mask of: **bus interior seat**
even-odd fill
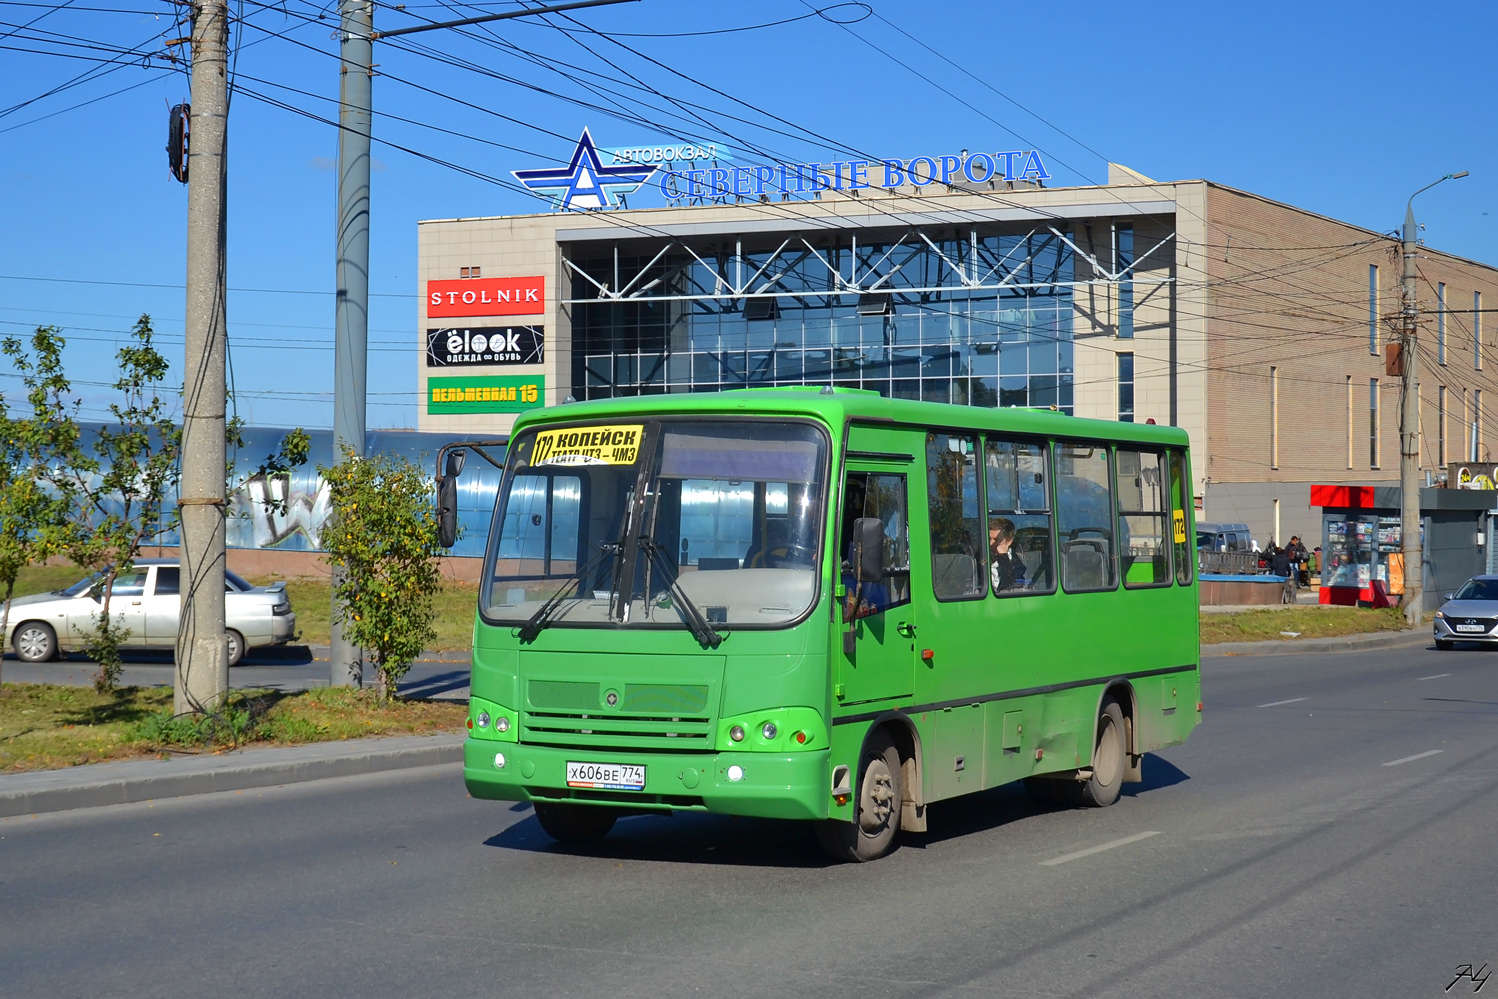
[[[1065,581],[1068,589],[1092,589],[1106,586],[1105,558],[1101,543],[1096,541],[1072,541],[1066,543],[1064,553]]]
[[[937,553],[932,555],[933,588],[936,593],[944,596],[980,592],[984,589],[978,579],[978,562],[973,556],[961,553]]]
[[[744,556],[742,564],[744,568],[765,568],[770,567],[767,557],[785,553],[788,543],[787,526],[783,520],[772,520],[765,523],[763,536],[752,543]]]

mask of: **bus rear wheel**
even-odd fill
[[[617,817],[616,810],[607,807],[543,802],[534,802],[534,809],[538,822],[546,833],[559,842],[571,844],[582,844],[595,842],[602,839],[612,829]]]
[[[1122,709],[1116,701],[1109,697],[1104,703],[1098,719],[1097,738],[1092,761],[1092,777],[1077,785],[1081,805],[1105,807],[1115,803],[1120,794],[1127,762],[1126,732]]]
[[[858,782],[855,789],[854,821],[827,820],[817,824],[816,831],[820,848],[832,859],[869,863],[890,851],[899,830],[903,798],[902,769],[898,752],[888,733],[882,729],[868,740],[861,757]]]

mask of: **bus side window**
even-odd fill
[[[1106,444],[1061,442],[1055,448],[1057,512],[1060,541],[1061,576],[1063,588],[1069,592],[1115,589],[1117,582],[1109,453]]]
[[[910,602],[910,569],[906,477],[902,474],[849,472],[846,480],[840,532],[844,547],[841,576],[846,590],[844,608],[845,621],[870,616]],[[851,574],[853,522],[861,517],[877,518],[884,524],[884,579],[876,583],[856,582]]]
[[[1171,479],[1170,490],[1172,526],[1175,554],[1175,581],[1181,585],[1191,585],[1195,558],[1187,540],[1188,535],[1191,500],[1190,486],[1186,474],[1186,457],[1183,451],[1173,449],[1168,452]]]
[[[1006,440],[990,437],[985,440],[986,530],[991,560],[990,583],[994,595],[1011,596],[1054,592],[1053,544],[1048,469],[1044,444]]]
[[[957,436],[944,433],[932,433],[927,436],[927,467],[933,592],[938,600],[980,599],[987,591],[984,526],[980,517],[977,469],[977,438],[971,435]]]
[[[1170,550],[1166,540],[1168,527],[1165,497],[1168,473],[1163,453],[1119,447],[1116,453],[1116,484],[1118,500],[1118,549],[1122,565],[1122,574],[1125,588],[1165,586],[1171,583]]]

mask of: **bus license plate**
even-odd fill
[[[566,765],[566,779],[568,787],[616,790],[643,790],[646,778],[646,767],[642,765],[575,762],[568,761]]]
[[[1482,625],[1464,624],[1460,624],[1455,627],[1458,632],[1469,633],[1481,633],[1487,631]]]

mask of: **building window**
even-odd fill
[[[1438,408],[1437,413],[1437,453],[1439,465],[1444,466],[1447,462],[1447,390],[1445,386],[1438,386],[1437,399]]]
[[[1053,233],[980,232],[976,236],[934,232],[930,243],[890,240],[839,244],[830,238],[812,255],[781,254],[783,237],[721,246],[716,253],[688,253],[666,239],[614,247],[587,245],[588,255],[574,259],[574,289],[625,286],[648,290],[640,302],[621,302],[602,297],[573,303],[571,392],[578,400],[763,386],[835,385],[876,391],[887,397],[979,406],[1055,407],[1067,415],[1074,409],[1074,254],[1067,240]],[[776,305],[770,315],[746,319],[743,299],[729,287],[736,272],[742,281],[761,274],[748,293],[753,296],[775,276]],[[880,289],[866,312],[853,297],[843,303],[837,261]],[[969,289],[959,271],[968,262],[981,268],[999,288]]]
[[[1472,434],[1471,453],[1475,460],[1484,460],[1484,454],[1482,446],[1483,435],[1482,428],[1482,389],[1475,389],[1474,394],[1472,425]]]
[[[1379,466],[1379,379],[1370,377],[1369,384],[1369,467],[1376,470]]]
[[[466,266],[460,268],[460,277],[464,279],[475,279],[481,277],[481,267],[475,266],[470,267]]]
[[[1461,422],[1457,439],[1460,449],[1457,460],[1470,460],[1470,449],[1468,432],[1471,425],[1471,419],[1468,393],[1465,388],[1461,390]]]
[[[1379,352],[1378,342],[1379,310],[1378,264],[1369,265],[1368,301],[1369,309],[1369,353],[1376,356]]]
[[[1474,369],[1480,371],[1482,367],[1482,299],[1481,292],[1473,292],[1473,320],[1472,325],[1474,344]]]
[[[1130,352],[1119,352],[1117,356],[1117,421],[1131,423],[1135,421],[1134,378],[1134,354]]]
[[[1132,270],[1120,279],[1117,285],[1118,301],[1117,334],[1119,338],[1132,339],[1134,335],[1134,309],[1132,282]],[[1115,269],[1120,275],[1134,263],[1134,236],[1131,224],[1122,224],[1115,228]]]
[[[1354,419],[1354,400],[1353,377],[1349,374],[1346,378],[1347,457],[1347,468],[1352,469],[1354,465],[1355,448]]]
[[[1279,464],[1278,457],[1278,392],[1279,386],[1277,366],[1270,366],[1269,373],[1269,461],[1271,469],[1277,469]]]
[[[1442,282],[1437,284],[1437,359],[1439,364],[1443,365],[1447,364],[1446,347],[1446,284]]]

